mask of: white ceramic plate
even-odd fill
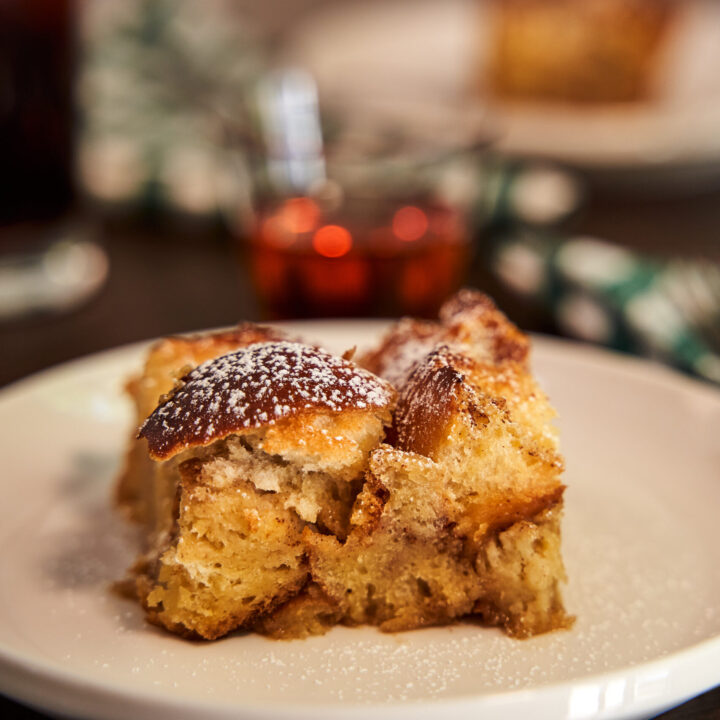
[[[471,97],[483,104],[483,95],[470,91],[482,81],[489,41],[487,12],[479,0],[386,0],[382,2],[357,1],[325,4],[291,32],[283,54],[285,62],[306,67],[318,78],[321,97],[350,109],[352,114],[365,112],[369,103],[377,105],[415,127],[430,114],[437,125],[437,115],[446,114],[450,128],[469,112]],[[498,135],[498,147],[505,152],[554,159],[595,171],[652,169],[656,174],[671,167],[676,181],[720,174],[720,76],[716,71],[720,58],[720,4],[711,0],[688,0],[663,58],[657,100],[615,109],[526,104],[496,105],[485,115],[486,130]]]
[[[120,576],[133,556],[133,536],[110,507],[110,490],[130,427],[130,411],[122,395],[123,380],[139,363],[142,347],[125,348],[74,362],[15,385],[0,395],[1,454],[0,560],[0,691],[40,708],[80,718],[151,720],[281,718],[492,718],[620,718],[650,715],[720,683],[720,545],[717,532],[720,503],[720,393],[652,365],[557,341],[537,339],[534,354],[536,371],[559,410],[568,484],[564,550],[570,578],[565,601],[578,618],[573,629],[518,642],[496,630],[464,625],[385,636],[371,628],[336,628],[324,637],[286,643],[240,634],[212,643],[187,642],[145,624],[139,608],[109,592],[109,583]],[[381,323],[309,323],[300,332],[337,350],[374,340]]]

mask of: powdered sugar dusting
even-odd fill
[[[172,397],[157,408],[141,428],[140,435],[147,438],[152,456],[166,459],[186,445],[203,445],[234,432],[274,424],[281,419],[307,411],[321,409],[338,412],[351,408],[363,410],[386,407],[392,400],[393,390],[387,383],[347,361],[311,346],[289,342],[271,342],[244,348],[204,363],[183,378],[183,384]]]
[[[426,356],[434,347],[441,336],[442,328],[438,323],[422,321],[406,318],[397,323],[383,341],[378,350],[365,356],[362,361],[369,369],[390,382],[396,387],[401,387],[415,364]]]
[[[528,338],[501,313],[490,298],[476,291],[466,289],[461,291],[443,305],[440,311],[440,322],[404,318],[394,325],[383,339],[378,348],[364,355],[361,362],[366,367],[393,384],[396,388],[402,388],[417,365],[424,360],[431,351],[443,346],[499,368],[508,361],[523,363],[527,361],[529,346]]]

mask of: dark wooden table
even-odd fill
[[[239,270],[232,244],[221,231],[178,223],[177,227],[151,227],[115,222],[104,228],[103,239],[112,265],[109,280],[98,296],[80,309],[67,315],[0,324],[0,387],[53,364],[127,343],[168,334],[230,324],[242,319],[260,319],[247,277]],[[611,239],[634,248],[660,254],[704,257],[720,262],[720,192],[677,198],[620,198],[600,194],[574,222],[573,230]],[[505,293],[482,268],[474,268],[472,282],[492,292],[511,317],[529,330],[550,330],[546,321]],[[666,720],[720,720],[720,687],[661,716]],[[0,696],[0,717],[38,720],[46,717]]]

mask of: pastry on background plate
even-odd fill
[[[490,89],[494,95],[502,99],[580,103],[616,103],[647,100],[652,97],[656,89],[663,50],[679,12],[680,0],[490,0],[493,11],[488,78]]]
[[[529,372],[527,339],[480,293],[464,290],[442,306],[439,322],[402,320],[358,364],[304,344],[266,338],[259,329],[256,341],[187,370],[141,426],[141,439],[169,498],[161,533],[148,525],[148,549],[135,566],[135,589],[150,621],[185,636],[215,639],[235,629],[255,630],[274,637],[295,638],[324,632],[336,624],[371,624],[389,632],[450,623],[465,618],[503,627],[511,635],[523,637],[570,625],[559,591],[565,577],[560,548],[560,522],[564,487],[551,406]],[[139,508],[149,495],[136,491],[136,519],[153,513]]]

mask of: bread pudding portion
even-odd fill
[[[147,449],[161,501],[136,499],[163,508],[162,520],[149,529],[149,548],[135,566],[137,594],[151,621],[181,635],[213,639],[240,628],[282,639],[323,633],[335,625],[372,624],[384,631],[400,631],[468,619],[499,627],[519,638],[571,625],[572,619],[564,610],[560,589],[565,577],[559,540],[564,488],[553,409],[530,373],[528,340],[483,294],[465,289],[443,305],[438,321],[400,320],[357,364],[303,344],[261,338],[274,332],[245,325],[241,335],[249,344],[203,363],[179,378],[173,362],[146,365],[161,368],[158,384],[172,385],[141,427],[139,443]]]
[[[247,628],[282,602],[298,594],[310,578],[306,550],[302,537],[305,526],[343,538],[347,531],[352,504],[361,484],[371,450],[378,446],[390,421],[396,393],[387,383],[344,360],[310,346],[287,342],[254,344],[204,363],[183,377],[179,384],[148,418],[140,432],[154,461],[165,465],[175,487],[171,530],[163,535],[138,568],[137,591],[150,621],[182,635],[214,639],[238,628]]]
[[[462,545],[461,556],[471,562],[475,578],[472,611],[486,622],[503,626],[511,634],[522,637],[569,625],[573,619],[564,610],[560,588],[566,578],[560,549],[560,524],[564,486],[561,479],[563,463],[553,422],[554,411],[529,370],[529,340],[501,314],[487,296],[465,289],[443,306],[438,323],[404,320],[389,331],[378,349],[362,357],[363,364],[396,383],[399,395],[389,440],[404,456],[390,455],[385,463],[407,465],[407,456],[421,456],[429,464],[424,476],[432,477],[442,496],[434,521]],[[446,602],[432,592],[430,602]],[[387,467],[378,477],[388,478]],[[425,587],[434,587],[425,576]]]

